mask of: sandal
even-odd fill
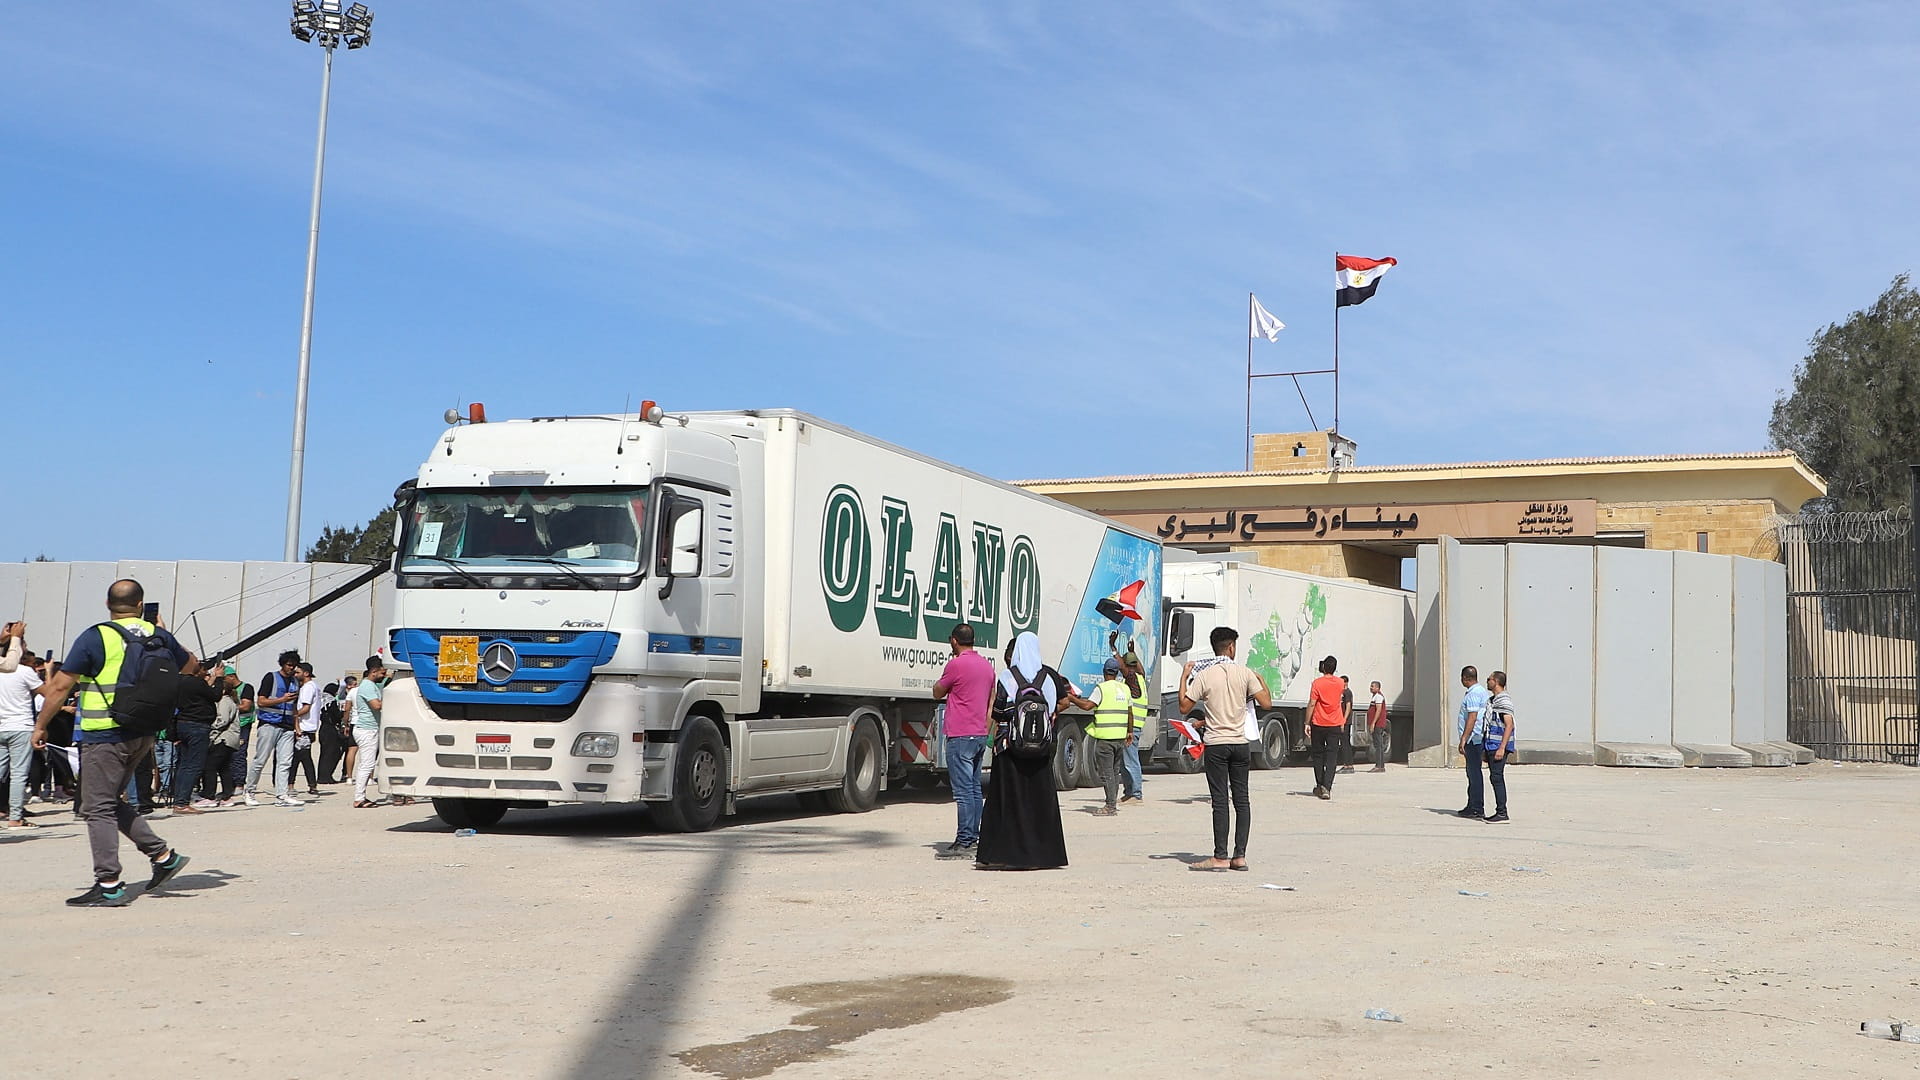
[[[1227,870],[1229,866],[1213,865],[1208,865],[1217,861],[1210,858],[1205,860],[1188,864],[1188,870],[1199,872],[1218,872]]]
[[[375,805],[372,801],[361,799],[363,800],[357,800],[352,804],[353,808],[370,808]]]
[[[1248,872],[1250,868],[1243,859],[1241,860],[1234,860],[1229,863],[1228,870],[1239,872]]]

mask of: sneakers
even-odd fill
[[[1503,810],[1497,810],[1494,814],[1484,819],[1487,823],[1505,823],[1510,821],[1508,814]]]
[[[1316,785],[1313,790],[1313,795],[1318,798],[1324,798],[1326,795],[1326,789],[1320,785]]]
[[[188,857],[176,851],[171,851],[167,859],[153,862],[154,873],[147,886],[148,893],[157,890],[179,873],[190,861]]]
[[[1319,788],[1317,791],[1317,797],[1322,800],[1331,800],[1331,794],[1330,789],[1324,788]]]
[[[283,807],[297,807],[304,806],[304,802],[296,797],[290,795],[278,796],[275,800],[275,805]]]
[[[199,807],[191,804],[182,804],[173,808],[173,815],[191,815],[205,813],[205,809]]]
[[[253,791],[248,791],[244,793],[244,801],[245,805],[251,807],[260,805]]]
[[[1374,765],[1369,771],[1375,773],[1383,773],[1387,771],[1385,765]]]
[[[1337,771],[1340,773],[1355,773],[1355,767],[1349,765],[1349,766],[1340,766]]]
[[[1484,820],[1486,815],[1483,809],[1468,807],[1456,812],[1458,817],[1470,819]]]
[[[96,882],[85,892],[67,900],[67,906],[84,907],[124,907],[132,901],[132,894],[124,882],[109,887]]]
[[[962,844],[956,841],[937,850],[935,857],[944,860],[974,859],[977,852],[977,844]]]
[[[1093,816],[1104,817],[1108,817],[1117,816],[1118,812],[1116,806],[1103,806],[1092,811]]]
[[[1119,801],[1122,804],[1133,802],[1140,802],[1144,799],[1141,795],[1131,794],[1124,794]]]

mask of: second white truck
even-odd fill
[[[1410,718],[1413,705],[1413,593],[1269,568],[1236,556],[1193,555],[1166,563],[1167,651],[1161,671],[1162,718],[1179,717],[1178,683],[1185,662],[1213,655],[1207,638],[1214,627],[1224,625],[1238,630],[1238,659],[1266,679],[1274,706],[1260,715],[1262,737],[1253,754],[1255,768],[1277,768],[1292,750],[1303,746],[1308,691],[1322,656],[1335,655],[1340,673],[1350,677],[1357,713],[1363,716],[1370,681],[1380,681],[1392,718]],[[1187,752],[1188,741],[1163,720],[1157,727],[1152,757],[1175,771],[1196,772],[1200,763]]]

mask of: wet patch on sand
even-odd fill
[[[949,974],[917,974],[868,980],[801,984],[772,990],[771,997],[803,1008],[790,1027],[730,1043],[709,1045],[677,1053],[676,1057],[691,1068],[730,1080],[747,1080],[768,1075],[786,1064],[820,1059],[838,1052],[833,1047],[878,1030],[915,1026],[949,1013],[995,1004],[1010,999],[1012,983],[1001,979]]]

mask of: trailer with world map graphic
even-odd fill
[[[1413,592],[1265,567],[1236,554],[1178,556],[1170,551],[1164,574],[1167,614],[1166,651],[1160,684],[1163,718],[1179,718],[1178,696],[1185,663],[1210,657],[1209,636],[1216,626],[1230,626],[1239,633],[1237,659],[1259,674],[1271,692],[1272,707],[1257,712],[1259,739],[1252,756],[1257,768],[1278,768],[1292,751],[1304,748],[1308,692],[1323,657],[1335,656],[1339,674],[1350,677],[1354,698],[1348,733],[1364,735],[1369,683],[1380,681],[1391,719],[1401,728],[1410,722],[1413,708]],[[1191,739],[1176,724],[1161,723],[1153,740],[1153,759],[1177,771],[1198,771]],[[1365,737],[1353,739],[1356,754],[1366,745]]]

